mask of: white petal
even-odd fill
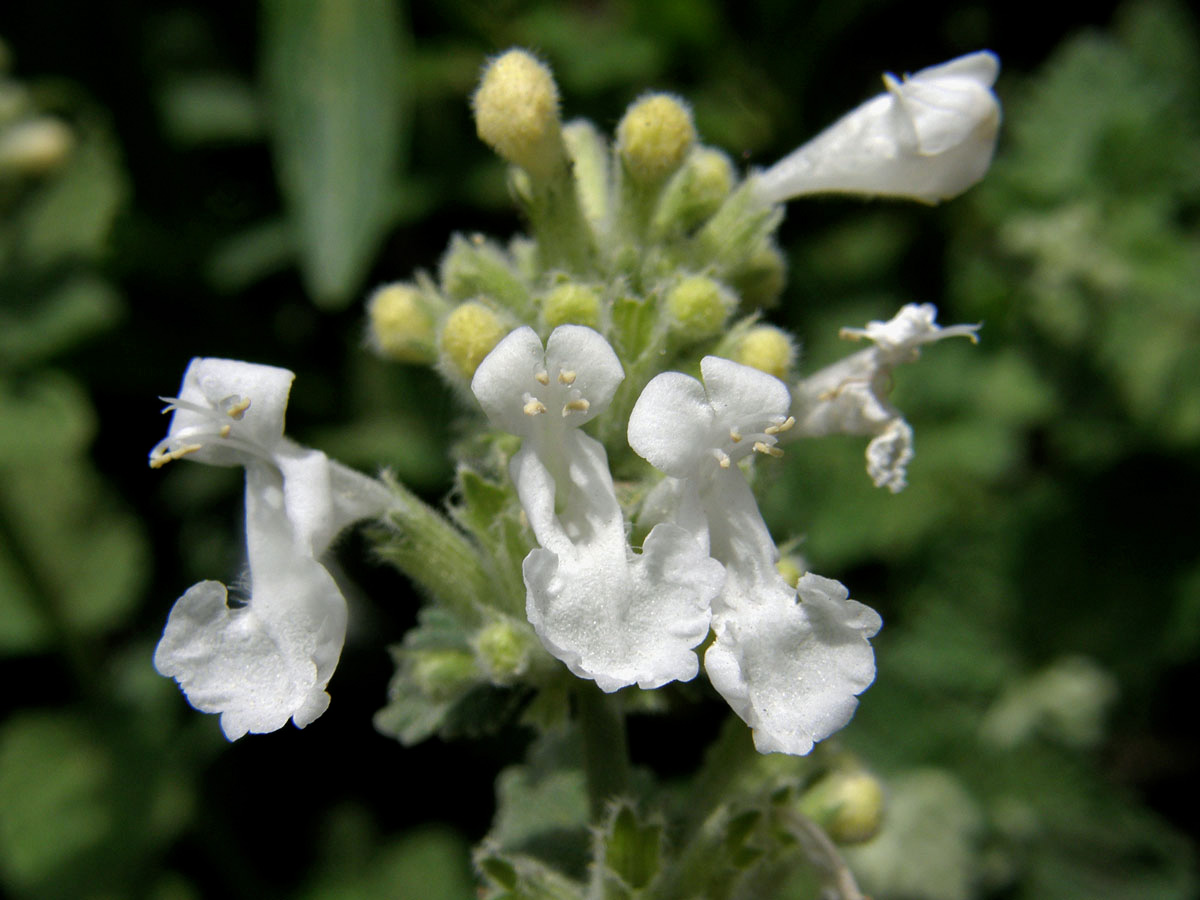
[[[739,424],[745,432],[758,431],[776,420],[786,417],[790,401],[787,387],[781,380],[752,367],[714,356],[705,356],[700,363],[706,392],[719,423],[726,428]]]
[[[683,478],[693,475],[703,462],[710,458],[715,439],[714,425],[715,415],[703,386],[695,379],[678,372],[666,372],[656,376],[645,386],[629,417],[627,438],[632,449],[658,469],[672,476]]]
[[[865,328],[841,328],[840,336],[854,339],[863,338],[874,342],[882,353],[881,362],[893,365],[915,360],[920,346],[950,337],[963,336],[976,343],[979,324],[968,324],[943,327],[936,323],[937,309],[933,304],[905,304],[893,318],[885,322],[876,320],[869,322]]]
[[[602,335],[592,329],[577,325],[563,325],[554,329],[546,343],[546,367],[555,384],[561,373],[572,372],[575,376],[570,387],[588,401],[589,409],[573,419],[573,425],[582,424],[598,415],[608,408],[618,386],[624,378],[624,371],[615,352]]]
[[[222,713],[222,729],[231,740],[248,732],[275,731],[291,718],[302,728],[320,715],[330,702],[325,690],[340,655],[346,631],[346,603],[328,571],[297,543],[285,508],[283,479],[277,470],[257,462],[247,468],[247,539],[250,561],[251,595],[245,606],[228,607],[224,585],[211,580],[190,589],[174,606],[154,658],[158,671],[179,681],[191,704],[202,711]]]
[[[986,50],[920,71],[902,82],[885,75],[887,92],[867,101],[813,139],[757,177],[757,192],[764,202],[775,203],[806,194],[826,192],[847,192],[906,197],[932,203],[955,196],[981,179],[991,162],[1000,120],[999,104],[990,89],[998,71],[998,60]]]
[[[513,331],[498,343],[477,368],[471,384],[471,389],[493,425],[512,434],[521,435],[526,433],[529,427],[529,418],[524,412],[524,394],[530,390],[530,384],[545,367],[545,352],[541,341],[532,327],[524,326]]]
[[[614,351],[600,334],[584,326],[564,325],[552,331],[545,350],[533,329],[526,326],[515,330],[498,343],[477,369],[471,384],[472,390],[493,425],[512,434],[529,436],[546,429],[556,434],[566,428],[574,428],[585,423],[607,408],[624,373]],[[529,405],[532,400],[538,400],[544,408],[533,414]]]
[[[316,659],[317,638],[309,635],[296,647],[287,624],[265,620],[260,616],[253,597],[248,606],[229,608],[225,587],[216,581],[204,581],[191,588],[176,602],[154,656],[155,668],[165,676],[175,678],[196,710],[221,714],[221,728],[230,741],[250,732],[261,733],[277,730],[292,717],[299,728],[316,719],[330,703],[324,688],[329,676],[321,677]],[[324,569],[311,575],[305,589],[325,592],[331,602],[343,602]]]
[[[247,458],[246,445],[268,454],[282,438],[286,408],[294,373],[282,368],[217,358],[194,358],[185,372],[178,399],[201,410],[178,408],[174,411],[168,432],[168,438],[177,438],[179,443],[187,443],[188,435],[198,433],[213,438],[223,425],[229,427],[227,446],[220,440],[206,440],[200,449],[191,454],[191,459],[217,465],[242,465]]]
[[[706,653],[704,666],[715,687],[753,730],[758,751],[806,755],[815,743],[836,732],[850,720],[857,705],[856,697],[874,680],[874,656],[868,640],[878,631],[882,621],[873,610],[848,598],[848,592],[840,583],[809,573],[800,580],[798,588],[802,602],[796,603],[790,591],[774,590],[764,595],[759,603],[714,616],[715,640]]]
[[[912,429],[904,419],[897,417],[891,421],[885,429],[869,443],[866,451],[867,471],[876,487],[887,487],[892,493],[899,493],[906,485],[906,469],[914,454]]]
[[[708,558],[689,533],[674,525],[662,524],[651,530],[641,555],[631,556],[620,547],[620,555],[568,550],[561,555],[537,548],[527,556],[523,568],[527,592],[527,616],[546,648],[579,676],[592,679],[607,693],[635,683],[645,689],[654,689],[674,680],[691,680],[699,669],[694,648],[703,641],[709,631],[709,603],[722,584],[722,566]]]

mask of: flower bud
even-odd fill
[[[629,108],[619,124],[616,132],[618,153],[633,180],[642,184],[657,184],[679,168],[697,138],[690,111],[681,100],[666,94],[651,94],[637,101]]]
[[[774,203],[810,193],[838,192],[905,197],[933,204],[960,194],[981,179],[992,159],[1000,120],[1000,106],[991,89],[999,70],[999,62],[991,52],[981,51],[920,71],[901,80],[885,74],[886,92],[864,103],[803,146],[757,177],[756,191],[763,202]]]
[[[734,182],[734,169],[727,155],[717,150],[699,146],[689,154],[683,165],[667,186],[655,216],[654,226],[659,233],[682,232],[695,227],[713,215],[731,192]]]
[[[772,242],[764,242],[758,246],[735,268],[725,277],[737,292],[748,309],[770,307],[777,301],[785,286],[787,265],[784,256]]]
[[[491,61],[485,70],[479,87],[472,100],[478,136],[505,160],[524,169],[536,178],[550,177],[565,161],[559,117],[557,87],[549,68],[525,50],[512,49]]]
[[[792,338],[783,330],[771,325],[757,325],[747,330],[736,342],[729,358],[736,362],[753,367],[781,379],[786,380],[788,374],[795,361],[796,351]]]
[[[476,634],[472,642],[478,661],[492,682],[498,684],[510,684],[528,670],[532,636],[527,628],[523,629],[507,621],[496,621],[487,625]]]
[[[479,678],[480,674],[473,655],[464,650],[442,649],[415,651],[411,658],[411,673],[413,680],[425,697],[434,701],[454,699]]]
[[[420,291],[412,285],[396,283],[379,287],[367,301],[370,343],[380,355],[399,362],[412,363],[429,363],[435,359],[435,321]]]
[[[528,289],[516,271],[509,256],[499,246],[477,234],[468,239],[455,234],[439,269],[444,293],[454,300],[464,300],[483,295],[515,313],[520,318],[530,318],[534,311]]]
[[[461,305],[452,311],[443,324],[439,342],[442,363],[451,373],[469,381],[482,361],[508,332],[508,327],[492,309],[480,302],[472,301]]]
[[[546,327],[552,329],[565,324],[583,325],[594,329],[598,328],[600,315],[600,298],[592,288],[576,283],[566,282],[555,287],[542,302],[542,316]]]
[[[824,828],[831,838],[839,845],[865,843],[877,834],[882,824],[885,803],[882,786],[877,778],[866,771],[833,771],[807,790],[800,799],[801,810]]]
[[[688,338],[696,340],[714,336],[719,333],[736,301],[719,283],[705,276],[690,276],[675,284],[666,294],[666,309],[669,316],[672,330]]]
[[[35,176],[45,174],[59,167],[66,159],[74,144],[74,134],[65,124],[56,119],[45,117],[39,117],[14,124],[0,133],[0,171],[28,176]]]

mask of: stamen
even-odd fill
[[[222,438],[228,438],[232,430],[232,426],[229,424],[224,424],[219,431],[219,436]]]
[[[158,469],[170,462],[184,457],[201,449],[202,444],[188,444],[175,449],[151,456],[149,464],[152,469]]]
[[[743,437],[741,433],[737,429],[731,428],[730,431],[730,438],[733,443],[739,443]]]
[[[550,383],[549,373],[543,370],[536,373],[535,378],[539,383],[545,386]]]
[[[784,451],[777,447],[768,445],[762,441],[754,442],[753,449],[754,451],[777,458],[784,456]]]
[[[575,371],[567,370],[561,370],[557,378],[560,383],[568,386],[574,383],[577,377],[577,373]]]
[[[250,407],[251,403],[250,398],[243,398],[233,395],[222,400],[220,405],[224,412],[231,418],[239,422]],[[232,404],[227,407],[226,404]]]
[[[523,412],[529,416],[535,416],[547,412],[547,407],[539,400],[533,397],[523,406]]]
[[[768,435],[774,435],[791,429],[795,424],[795,417],[789,416],[786,420],[780,423],[766,427],[763,432]]]
[[[721,468],[726,469],[730,468],[731,464],[731,460],[728,454],[718,448],[714,451]]]
[[[570,401],[563,406],[562,413],[563,417],[567,417],[571,411],[587,412],[590,407],[589,401],[585,399],[579,399]]]

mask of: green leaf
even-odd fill
[[[604,837],[603,860],[607,873],[617,877],[626,886],[637,893],[647,887],[661,868],[663,825],[655,822],[642,822],[629,805],[623,804],[615,809],[611,822]]]
[[[308,289],[319,305],[337,309],[349,303],[391,222],[401,151],[406,138],[410,87],[405,63],[407,40],[395,4],[387,0],[361,0],[352,4],[334,0],[267,0],[263,8],[265,75],[270,103],[270,126],[280,183],[300,247],[301,266]]]
[[[122,311],[121,301],[113,287],[98,276],[81,274],[70,277],[42,294],[20,311],[0,310],[0,364],[11,367],[26,366],[68,349],[77,342],[115,323]]]

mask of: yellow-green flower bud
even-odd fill
[[[489,677],[495,684],[509,684],[526,672],[529,665],[529,654],[531,647],[529,631],[506,621],[496,621],[487,625],[478,632],[472,641],[478,660]]]
[[[654,219],[654,226],[658,233],[682,232],[695,227],[713,215],[729,195],[734,183],[733,165],[725,154],[712,148],[697,147],[688,156],[682,167],[667,185]]]
[[[834,771],[820,780],[800,798],[801,810],[824,828],[831,838],[838,844],[854,844],[866,842],[877,834],[882,824],[885,803],[883,789],[878,779],[865,771]]]
[[[494,311],[483,303],[472,301],[461,305],[452,311],[443,324],[440,339],[440,357],[451,372],[469,381],[482,361],[508,332],[508,327]]]
[[[740,296],[748,309],[759,308],[773,305],[784,289],[786,282],[786,261],[782,253],[772,243],[764,243],[751,253],[737,269],[727,277]]]
[[[575,324],[595,328],[599,326],[600,312],[600,298],[594,290],[584,285],[569,282],[558,285],[542,301],[542,312],[545,325],[549,330],[564,324]]]
[[[472,654],[464,650],[445,649],[415,651],[411,658],[411,675],[414,682],[425,697],[435,701],[452,699],[479,679],[480,673]]]
[[[737,341],[730,358],[737,362],[760,370],[781,379],[786,379],[796,359],[796,350],[792,338],[783,330],[771,325],[757,325],[747,330]]]
[[[690,276],[675,284],[666,294],[666,307],[672,330],[687,338],[698,339],[714,336],[720,332],[736,301],[719,283],[705,276]]]
[[[380,355],[399,362],[412,363],[427,363],[435,360],[435,321],[420,291],[412,285],[396,283],[379,287],[367,301],[370,343]]]
[[[512,49],[492,60],[486,68],[472,102],[478,135],[503,158],[539,178],[547,178],[565,163],[559,115],[557,86],[549,69],[526,50]]]
[[[14,124],[0,133],[0,171],[29,176],[43,175],[59,167],[66,159],[74,145],[74,134],[64,123],[50,117],[39,117]]]
[[[696,139],[696,132],[689,109],[681,100],[666,94],[651,94],[636,101],[627,111],[617,128],[617,150],[630,176],[639,183],[652,184],[660,182],[680,167]]]

